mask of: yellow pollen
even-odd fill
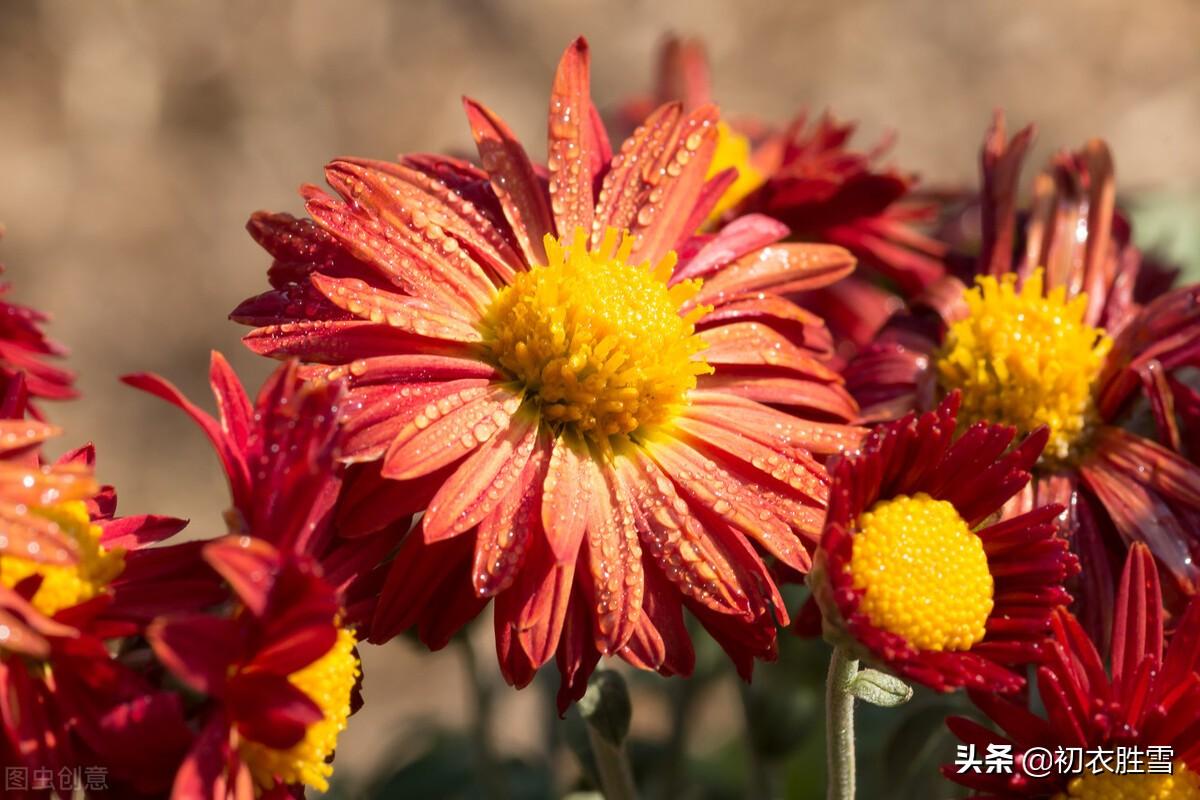
[[[951,326],[937,358],[937,372],[943,389],[963,391],[959,420],[968,424],[982,420],[1011,425],[1026,434],[1044,424],[1050,428],[1050,438],[1042,458],[1061,461],[1076,456],[1096,425],[1095,388],[1112,341],[1103,330],[1083,323],[1088,298],[1083,293],[1067,301],[1064,287],[1057,287],[1044,296],[1042,271],[1038,269],[1017,293],[1014,274],[1005,275],[1001,281],[988,275],[977,278],[977,285],[964,294],[971,314]]]
[[[323,792],[328,790],[328,779],[334,770],[328,760],[335,750],[339,733],[345,729],[350,711],[351,693],[360,673],[360,663],[354,652],[356,637],[349,630],[341,628],[336,642],[329,652],[306,667],[288,676],[288,680],[317,704],[323,712],[323,718],[309,726],[303,740],[287,750],[276,750],[244,738],[239,745],[239,753],[249,768],[259,788],[265,790],[275,785],[276,779],[285,784],[304,784]]]
[[[902,637],[918,650],[965,651],[984,638],[986,623],[993,607],[993,581],[982,544],[951,504],[921,493],[880,501],[859,517],[853,543],[851,566],[854,587],[864,591],[860,607],[873,625]]]
[[[710,309],[700,305],[680,314],[681,305],[699,292],[701,281],[690,280],[667,286],[677,257],[671,251],[656,266],[628,264],[633,240],[609,228],[598,250],[588,251],[586,233],[577,229],[570,247],[548,235],[545,240],[548,263],[518,274],[499,294],[480,326],[494,361],[520,383],[525,393],[539,405],[542,418],[551,424],[572,428],[606,450],[609,437],[639,435],[672,419],[695,386],[697,376],[713,370],[698,354],[705,344],[695,333],[695,322]]]
[[[1175,763],[1173,774],[1150,774],[1142,773],[1120,774],[1111,772],[1087,773],[1071,780],[1065,793],[1059,792],[1052,800],[1200,800],[1200,777],[1181,763]]]
[[[48,565],[7,554],[0,557],[0,583],[11,588],[32,575],[42,575],[42,582],[31,600],[34,607],[48,616],[91,599],[101,593],[108,584],[121,574],[124,568],[124,551],[118,548],[109,551],[100,544],[101,528],[91,523],[86,506],[82,501],[69,501],[50,506],[30,508],[30,513],[50,521],[78,546],[78,561],[70,565]]]
[[[746,197],[763,184],[764,176],[751,165],[752,148],[748,138],[734,130],[724,120],[717,123],[717,133],[716,148],[706,177],[710,178],[728,168],[733,167],[737,169],[737,178],[722,195],[708,218],[708,224],[715,224],[726,211],[735,207]]]

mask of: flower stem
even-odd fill
[[[854,696],[851,692],[851,685],[858,671],[858,661],[854,659],[841,647],[835,647],[832,654],[826,684],[827,791],[827,800],[853,800],[855,796],[855,773]]]
[[[606,800],[636,800],[637,792],[625,744],[629,731],[632,713],[632,705],[625,683],[619,674],[610,670],[597,670],[589,681],[588,688],[578,706],[580,714],[586,724],[587,736],[602,792]]]
[[[604,800],[636,800],[637,796],[632,770],[624,744],[614,744],[592,725],[588,723],[587,728],[589,742],[595,760]]]

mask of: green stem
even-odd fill
[[[606,800],[636,800],[637,796],[632,770],[624,744],[615,744],[589,722],[586,726],[590,745],[597,769],[603,795]]]
[[[858,672],[858,661],[854,659],[841,647],[835,647],[831,657],[826,686],[827,791],[827,800],[855,800],[855,767],[854,696],[850,690],[852,682]]]

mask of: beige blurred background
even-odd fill
[[[244,354],[226,314],[240,299],[262,290],[267,259],[243,231],[244,220],[257,208],[298,211],[297,185],[320,180],[322,163],[340,153],[388,158],[405,149],[464,149],[470,142],[458,98],[468,92],[500,111],[539,156],[543,151],[546,96],[555,60],[573,35],[585,33],[594,45],[594,93],[603,108],[650,86],[655,45],[668,30],[703,36],[710,46],[718,98],[728,111],[781,120],[803,105],[862,120],[865,144],[890,128],[900,135],[892,160],[939,185],[974,182],[977,145],[993,107],[1004,106],[1013,122],[1039,124],[1038,163],[1052,149],[1102,134],[1113,144],[1121,187],[1155,194],[1171,213],[1152,216],[1148,237],[1196,253],[1200,226],[1200,4],[1196,0],[1015,2],[1011,0],[788,2],[717,3],[692,0],[604,2],[381,2],[76,1],[0,0],[0,221],[8,228],[0,252],[17,299],[54,314],[53,335],[70,346],[84,401],[50,409],[74,443],[91,438],[98,445],[101,477],[118,485],[124,509],[190,516],[196,535],[217,534],[226,488],[202,437],[172,408],[117,384],[117,374],[156,370],[211,406],[204,378],[209,348],[225,350],[248,381],[257,385],[268,366]],[[470,705],[454,681],[462,665],[455,652],[424,658],[396,649],[368,656],[368,672],[402,687],[433,685],[441,690],[368,692],[367,719],[353,725],[343,754],[357,766],[370,760],[384,744],[374,731],[398,729],[429,713],[461,720]],[[504,729],[498,737],[506,747],[537,741],[537,731]]]

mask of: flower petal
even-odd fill
[[[851,274],[855,266],[855,258],[845,249],[832,245],[797,243],[783,243],[769,246],[741,258],[722,269],[706,280],[693,302],[697,304],[713,303],[723,297],[759,291],[769,291],[780,293],[801,291],[823,287]]]
[[[385,323],[390,327],[419,336],[462,342],[479,342],[482,337],[473,324],[439,304],[378,289],[357,278],[335,278],[316,273],[311,278],[314,286],[333,304],[361,319],[376,323]]]
[[[476,538],[472,579],[476,593],[482,597],[494,596],[511,585],[523,563],[531,536],[545,536],[541,523],[542,490],[553,447],[549,434],[538,435],[535,446],[517,481],[501,500],[480,522]]]
[[[507,427],[487,439],[454,472],[430,502],[422,521],[422,528],[427,541],[433,542],[460,534],[474,527],[494,509],[513,485],[517,483],[533,451],[538,431],[538,416],[531,411],[518,412],[507,420]]]
[[[590,573],[581,581],[595,611],[595,647],[605,655],[613,654],[622,648],[636,629],[641,615],[644,584],[642,556],[632,499],[609,469],[593,469],[590,475],[592,483],[586,533],[587,557]]]
[[[591,474],[594,467],[584,444],[565,434],[558,437],[555,443],[543,489],[542,522],[550,548],[560,562],[574,562],[586,528],[594,484]]]
[[[529,265],[539,265],[547,263],[543,240],[546,235],[554,235],[555,230],[545,191],[524,148],[503,120],[481,104],[464,97],[464,106],[481,161],[488,173],[493,191],[499,199],[503,210]]]
[[[234,620],[197,613],[192,615],[157,620],[147,628],[146,637],[160,662],[181,680],[194,690],[209,695],[220,695],[223,690],[232,660],[238,657],[243,645],[241,626]]]
[[[561,237],[570,237],[577,228],[592,234],[595,203],[592,185],[592,164],[598,145],[591,115],[589,51],[586,40],[580,36],[565,51],[559,63],[551,90],[548,135],[547,167],[550,174],[549,185],[550,200],[556,228]]]
[[[405,426],[384,455],[383,476],[395,480],[409,479],[427,474],[469,455],[507,425],[510,418],[520,405],[522,399],[499,385],[480,390],[466,390],[430,405]],[[435,411],[437,416],[429,417],[428,411]]]

